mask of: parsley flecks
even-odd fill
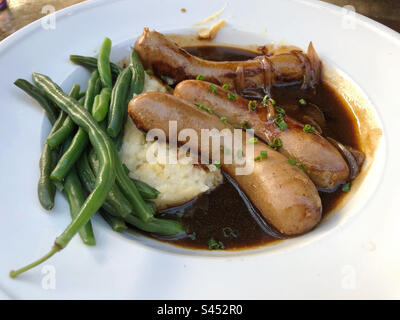
[[[223,116],[221,118],[220,116],[220,121],[226,124],[227,122],[227,117]]]
[[[200,74],[196,76],[196,80],[205,80],[205,76],[201,74]]]
[[[230,88],[229,84],[226,84],[226,83],[222,85],[222,88],[226,90],[229,90]]]

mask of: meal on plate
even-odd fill
[[[32,73],[33,84],[23,79],[16,80],[15,84],[36,100],[43,108],[52,126],[40,157],[39,201],[44,209],[52,210],[57,190],[65,195],[69,205],[72,222],[56,240],[50,252],[35,262],[9,274],[14,277],[41,263],[65,247],[78,232],[85,245],[96,245],[91,220],[92,216],[98,212],[115,232],[139,232],[161,241],[191,249],[228,250],[250,248],[306,233],[315,228],[351,188],[352,181],[359,175],[365,157],[360,145],[357,121],[340,95],[322,79],[322,64],[311,42],[306,51],[293,46],[264,46],[252,49],[207,44],[181,47],[168,36],[146,28],[132,48],[129,63],[110,62],[111,40],[107,38],[103,41],[97,58],[71,55],[71,61],[90,70],[91,74],[83,92],[79,84],[73,85],[69,92],[65,92],[45,74]]]

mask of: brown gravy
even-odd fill
[[[245,201],[241,197],[233,185],[225,179],[223,184],[210,192],[202,195],[196,200],[185,206],[160,213],[162,217],[172,217],[181,221],[190,236],[180,240],[164,240],[176,245],[193,249],[209,249],[209,240],[221,241],[226,250],[243,249],[265,245],[280,240],[267,232],[260,226],[250,213]],[[324,135],[331,137],[343,143],[361,151],[356,120],[350,111],[345,101],[327,84],[322,82],[315,91],[307,90],[301,90],[299,86],[292,86],[274,87],[271,93],[279,106],[297,106],[299,99],[303,99],[318,106],[323,112],[327,123],[323,128]],[[205,46],[201,47],[185,48],[192,54],[208,60],[221,61],[247,60],[255,57],[256,53],[237,48]],[[323,212],[324,216],[331,212],[339,202],[344,193],[340,188],[332,193],[320,192],[323,205]],[[300,108],[287,108],[287,113],[291,116],[298,119],[302,116]]]

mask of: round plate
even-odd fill
[[[192,2],[181,0],[168,1],[168,7],[160,0],[151,0],[138,4],[129,0],[112,1],[100,0],[81,3],[56,13],[55,19],[46,17],[20,30],[0,43],[0,91],[3,123],[0,127],[0,220],[0,258],[0,298],[23,298],[56,299],[60,298],[205,299],[334,298],[400,298],[400,275],[400,221],[396,200],[400,190],[398,183],[400,176],[397,126],[400,119],[400,109],[397,95],[400,70],[400,36],[386,27],[344,9],[316,1],[295,0],[230,2],[223,0]],[[57,195],[55,208],[50,213],[40,208],[37,198],[38,161],[49,126],[41,109],[28,97],[11,83],[18,78],[30,79],[32,71],[47,74],[66,90],[74,82],[85,83],[88,73],[67,61],[70,54],[94,55],[105,35],[113,40],[112,61],[124,57],[145,26],[163,32],[194,33],[198,29],[194,24],[222,9],[221,17],[229,23],[217,36],[219,42],[243,44],[261,44],[282,41],[305,48],[311,39],[323,61],[357,86],[382,131],[380,142],[368,173],[360,187],[350,194],[350,201],[322,223],[317,229],[303,236],[274,245],[247,251],[215,253],[185,250],[137,236],[120,235],[111,231],[100,218],[94,217],[97,246],[85,247],[77,236],[66,249],[41,266],[13,280],[8,277],[9,270],[25,264],[44,254],[69,222],[68,208],[63,197]]]

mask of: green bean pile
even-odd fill
[[[166,236],[175,236],[184,234],[184,230],[179,221],[155,218],[156,206],[152,200],[157,198],[159,192],[144,182],[129,178],[129,171],[121,161],[118,152],[122,141],[124,124],[127,118],[127,104],[134,94],[142,93],[144,84],[144,69],[137,54],[133,49],[130,57],[131,63],[125,70],[110,61],[111,40],[106,37],[100,48],[98,58],[71,55],[69,60],[92,71],[86,91],[81,92],[79,83],[73,86],[67,96],[60,87],[44,74],[32,73],[34,85],[23,79],[16,80],[15,84],[33,98],[41,105],[53,127],[44,145],[39,163],[40,175],[38,186],[39,201],[44,209],[51,210],[54,206],[54,200],[57,189],[63,192],[68,202],[72,221],[61,235],[57,237],[51,250],[40,259],[18,270],[10,272],[10,277],[15,277],[49,259],[52,255],[66,247],[70,240],[78,233],[85,245],[95,245],[95,238],[91,222],[91,218],[97,211],[116,233],[126,231],[129,224],[141,230]]]

